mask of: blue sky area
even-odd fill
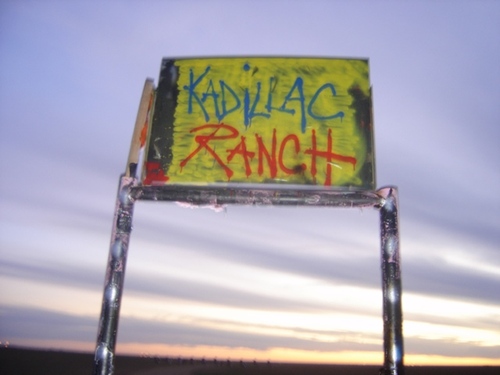
[[[373,90],[377,186],[395,185],[399,187],[405,347],[407,364],[500,364],[500,147],[500,3],[496,1],[294,1],[0,1],[0,285],[0,341],[9,345],[94,351],[117,186],[125,165],[144,80],[149,76],[157,82],[162,57],[271,55],[369,58]],[[228,207],[225,212],[181,207],[174,204],[139,202],[136,206],[117,349],[121,353],[334,363],[383,363],[378,213],[373,209],[331,210],[325,209]]]

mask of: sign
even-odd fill
[[[137,116],[125,173],[121,176],[117,196],[94,361],[94,374],[112,374],[121,301],[135,200],[172,201],[200,205],[240,204],[253,205],[297,205],[324,207],[373,207],[380,210],[380,222],[383,305],[384,373],[399,374],[404,372],[401,297],[401,272],[399,261],[398,188],[389,186],[375,191],[375,176],[373,142],[372,105],[368,61],[356,59],[266,58],[207,58],[201,59],[163,59],[157,90],[150,79],[146,80]]]
[[[173,184],[189,185],[224,184],[274,184],[319,185],[342,190],[375,190],[375,181],[371,93],[368,61],[356,59],[298,58],[205,58],[201,59],[163,59],[154,103],[142,179],[143,186]]]

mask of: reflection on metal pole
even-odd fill
[[[377,192],[382,199],[380,210],[381,240],[381,256],[383,303],[384,345],[384,367],[380,374],[387,375],[403,375],[404,371],[403,358],[404,354],[402,329],[401,284],[401,275],[399,249],[398,195],[397,197],[397,187],[387,187],[381,189]]]
[[[122,295],[129,240],[132,226],[132,218],[134,205],[134,201],[130,198],[130,187],[135,184],[136,178],[122,176],[120,180],[115,211],[113,228],[107,267],[101,313],[94,360],[94,364],[93,375],[109,375],[113,374],[113,366],[121,300]]]

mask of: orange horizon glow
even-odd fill
[[[157,344],[127,343],[117,343],[116,355],[127,355],[145,357],[173,357],[202,359],[224,361],[239,361],[302,364],[349,365],[383,365],[383,350],[366,352],[352,351],[326,352],[300,350],[285,348],[270,348],[266,350],[259,350],[241,347],[192,346]],[[450,357],[446,356],[408,353],[404,358],[404,366],[500,366],[500,359],[472,357]],[[14,348],[71,351],[89,353],[94,353],[95,343],[75,341],[51,340],[36,340],[28,339],[11,341],[9,347]]]

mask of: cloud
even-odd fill
[[[3,277],[16,278],[43,284],[62,284],[67,287],[80,288],[95,290],[103,285],[104,273],[93,272],[94,268],[84,267],[69,266],[62,264],[36,264],[24,261],[24,262],[4,260],[0,263],[0,270]]]
[[[27,339],[58,340],[70,340],[95,341],[97,333],[97,318],[91,318],[83,316],[78,316],[55,312],[41,309],[5,306],[0,306],[0,323],[2,339],[9,339],[15,346],[16,340]]]
[[[422,338],[409,338],[405,340],[405,347],[408,353],[414,354],[437,355],[454,358],[465,357],[487,358],[496,359],[498,356],[499,346],[487,346],[489,347],[471,345],[469,342],[463,343],[457,342],[453,340],[430,340]]]
[[[294,328],[278,330],[268,326],[248,328],[241,331],[233,322],[215,321],[202,321],[187,323],[178,322],[172,323],[161,320],[145,320],[124,316],[121,321],[120,343],[167,344],[192,346],[243,347],[260,350],[284,347],[309,351],[322,351],[326,352],[343,351],[378,351],[381,347],[380,337],[376,335],[360,335],[343,331],[313,330]],[[0,324],[3,337],[8,338],[14,345],[17,340],[27,339],[58,340],[80,340],[86,342],[94,342],[96,335],[96,319],[36,309],[4,306],[0,308],[1,319]],[[429,339],[409,337],[404,340],[409,354],[420,354],[459,357],[497,358],[498,346],[475,346],[467,342],[460,342],[453,339]],[[229,324],[230,329],[210,328],[212,324],[219,325]],[[326,336],[330,341],[322,341]],[[252,329],[260,334],[251,333]],[[268,334],[261,333],[267,330]]]

